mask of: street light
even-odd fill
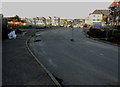
[[[52,18],[49,16],[50,19],[49,24],[52,25]]]
[[[75,41],[73,37],[73,26],[74,20],[71,21],[71,22],[72,34],[72,38],[70,39],[73,43]]]
[[[36,18],[33,18],[35,27],[36,30]]]

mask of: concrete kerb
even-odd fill
[[[88,38],[95,40],[106,43],[111,45],[118,46],[120,45],[113,43],[112,43],[105,41],[101,40],[98,38],[94,38],[85,33],[83,34]]]
[[[29,41],[31,37],[29,37],[26,41],[26,46],[28,50],[35,59],[37,62],[45,71],[54,83],[56,87],[63,87],[61,85],[55,78],[45,67],[38,59],[32,52],[29,47],[28,44]]]

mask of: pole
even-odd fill
[[[72,40],[73,38],[73,26],[72,28]]]
[[[112,31],[112,36],[114,33],[114,27],[113,26],[115,26],[115,8],[116,8],[115,4],[115,0],[114,0],[114,4],[113,15],[113,22]]]
[[[107,17],[107,25],[106,23],[107,27],[106,34],[106,38],[104,39],[108,40],[108,36],[110,29],[109,28],[110,18],[109,20],[110,16],[109,14]],[[110,10],[109,13],[110,15]]]
[[[60,28],[60,17],[58,17],[58,25]]]
[[[74,42],[73,33],[73,23],[71,21],[71,23],[72,27],[71,25],[72,29],[72,37],[71,41]]]

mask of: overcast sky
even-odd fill
[[[87,2],[69,2],[71,1],[67,2],[35,2],[37,0],[35,0],[32,2],[14,2],[14,0],[11,0],[12,2],[9,1],[9,3],[7,0],[3,0],[2,3],[2,12],[4,15],[5,16],[15,16],[16,14],[20,16],[21,17],[34,17],[38,16],[40,17],[45,16],[43,17],[53,16],[57,16],[63,18],[84,18],[86,17],[96,9],[108,9],[108,7],[112,2],[114,0],[103,0],[105,1],[107,2],[100,2],[102,1],[96,2],[92,0],[88,0],[90,1],[88,2],[85,0]],[[34,0],[32,0],[30,0],[32,1]]]

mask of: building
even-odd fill
[[[108,17],[110,23],[112,26],[115,25],[120,25],[120,0],[114,0],[116,1],[112,2],[112,4],[108,7],[110,11],[109,15],[109,19]]]
[[[53,25],[56,26],[60,26],[60,17],[55,16],[51,19],[53,19],[52,22]]]
[[[75,19],[73,21],[73,27],[81,27],[83,23],[84,24],[85,23],[85,19],[79,18]]]
[[[95,22],[101,22],[103,27],[105,24],[105,20],[104,19],[108,16],[109,12],[109,10],[102,10],[98,9],[96,10],[92,13],[89,14],[89,17],[86,18],[85,21],[86,24],[90,24],[91,25]]]
[[[89,24],[92,25],[92,23],[89,16],[85,18],[85,24]]]

